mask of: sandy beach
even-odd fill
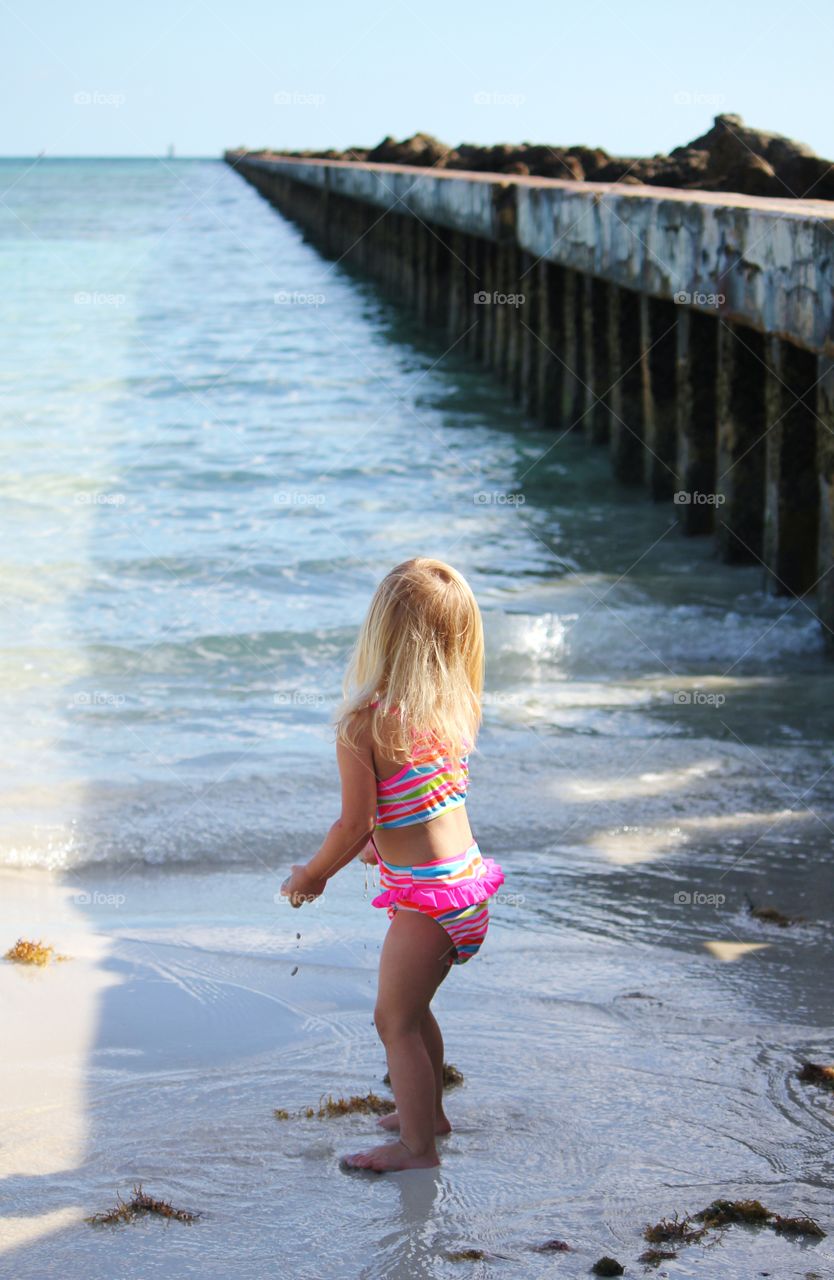
[[[447,1032],[447,1056],[466,1078],[447,1098],[455,1132],[444,1141],[442,1170],[379,1179],[344,1175],[337,1157],[373,1137],[374,1118],[307,1119],[302,1112],[325,1096],[382,1093],[385,1064],[371,1027],[376,961],[385,924],[370,907],[359,868],[348,868],[319,907],[296,913],[276,904],[270,874],[169,871],[114,876],[74,874],[71,886],[52,873],[3,873],[2,936],[35,931],[71,958],[39,970],[0,966],[2,999],[13,1052],[3,1055],[3,1157],[6,1263],[21,1277],[82,1273],[91,1277],[163,1275],[258,1276],[279,1251],[285,1267],[298,1277],[454,1275],[453,1252],[477,1247],[518,1276],[544,1276],[548,1263],[531,1247],[556,1237],[574,1249],[559,1260],[560,1274],[581,1276],[602,1253],[635,1262],[646,1222],[703,1208],[716,1197],[757,1198],[778,1212],[804,1212],[827,1222],[828,1190],[805,1171],[826,1149],[831,1109],[825,1096],[795,1081],[797,1060],[824,1052],[828,994],[823,960],[828,932],[817,924],[786,933],[736,916],[719,937],[697,909],[691,927],[680,927],[666,902],[637,920],[626,908],[617,927],[611,907],[622,891],[623,871],[592,857],[581,866],[530,850],[508,878],[514,898],[497,905],[488,950],[439,993],[435,1006]],[[802,1246],[772,1232],[736,1228],[720,1240],[721,1275],[824,1273],[834,1260],[828,1240]],[[148,1221],[135,1226],[90,1227],[82,1219],[109,1208],[139,1180],[150,1193],[201,1215],[194,1225]],[[708,1275],[713,1255],[693,1244],[675,1265],[675,1276]],[[319,1217],[326,1202],[335,1228],[323,1237]]]

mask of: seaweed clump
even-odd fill
[[[56,954],[53,946],[46,945],[39,941],[30,941],[19,938],[16,943],[6,951],[4,958],[12,962],[43,967],[51,960],[62,961],[70,957]]]
[[[687,1214],[680,1220],[677,1213],[670,1219],[661,1219],[655,1224],[647,1224],[644,1230],[644,1237],[649,1244],[660,1244],[674,1242],[682,1244],[692,1243],[700,1239],[706,1233],[706,1227],[694,1228],[690,1218]]]
[[[827,1234],[815,1221],[808,1216],[786,1217],[774,1213],[771,1225],[777,1233],[788,1235],[803,1235],[815,1238],[824,1238]]]
[[[189,1211],[175,1208],[167,1201],[155,1199],[143,1191],[141,1182],[133,1187],[133,1195],[130,1201],[125,1201],[117,1192],[117,1205],[105,1212],[95,1214],[84,1220],[93,1225],[103,1225],[134,1221],[140,1215],[148,1214],[187,1223],[193,1223],[199,1215]]]
[[[373,1091],[364,1096],[354,1095],[349,1098],[342,1097],[335,1099],[330,1095],[321,1101],[317,1110],[312,1105],[303,1109],[304,1118],[331,1118],[355,1113],[382,1115],[395,1111],[395,1104],[392,1100],[379,1097]],[[277,1120],[290,1120],[290,1112],[282,1108],[276,1108],[273,1113]]]
[[[677,1258],[677,1252],[670,1250],[664,1250],[656,1248],[649,1248],[643,1252],[637,1260],[645,1265],[658,1266],[660,1262]]]
[[[535,1251],[544,1253],[551,1252],[566,1252],[571,1251],[571,1247],[565,1241],[558,1239],[552,1239],[532,1247]]]
[[[334,1099],[331,1094],[320,1104],[317,1114],[319,1118],[327,1118],[357,1113],[380,1115],[389,1114],[395,1110],[395,1105],[392,1100],[382,1098],[370,1091],[366,1096],[352,1096],[348,1099],[342,1098]]]
[[[463,1084],[464,1080],[463,1073],[453,1065],[445,1062],[443,1064],[443,1085],[444,1089],[451,1088]],[[382,1083],[390,1087],[390,1075],[387,1071],[383,1078]]]
[[[446,1089],[462,1085],[464,1081],[463,1073],[458,1070],[454,1065],[444,1062],[442,1071],[443,1085]]]
[[[827,1089],[834,1090],[834,1066],[805,1062],[798,1074],[798,1078],[801,1082],[814,1084]]]
[[[463,1261],[475,1261],[486,1260],[488,1255],[482,1250],[473,1248],[453,1251],[446,1253],[447,1259],[454,1262]]]
[[[791,917],[772,907],[766,906],[756,906],[749,897],[746,898],[747,909],[750,916],[764,923],[774,925],[781,928],[785,928],[804,922],[804,917]]]
[[[704,1222],[706,1228],[715,1228],[735,1224],[764,1225],[775,1215],[757,1200],[732,1201],[724,1199],[717,1199],[694,1217],[698,1220]]]
[[[687,1215],[679,1221],[677,1213],[673,1219],[663,1219],[656,1224],[645,1228],[644,1237],[650,1244],[675,1243],[688,1244],[701,1238],[708,1230],[719,1229],[738,1224],[754,1227],[768,1227],[784,1235],[802,1235],[819,1239],[825,1237],[825,1232],[810,1216],[785,1217],[768,1209],[758,1200],[731,1200],[719,1198],[691,1218]],[[703,1222],[701,1229],[694,1229],[691,1224],[693,1220]],[[640,1261],[655,1261],[644,1255]],[[647,1250],[647,1254],[660,1251]]]
[[[594,1263],[591,1269],[593,1274],[599,1276],[604,1277],[619,1276],[624,1274],[624,1267],[615,1259],[609,1256],[603,1256]]]

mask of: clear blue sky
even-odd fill
[[[532,141],[599,146],[625,156],[664,152],[698,135],[720,111],[738,112],[748,124],[804,140],[822,155],[834,158],[834,118],[830,90],[834,13],[830,0],[700,0],[699,4],[654,0],[593,0],[568,6],[556,0],[443,0],[291,0],[136,0],[0,0],[0,46],[4,50],[0,105],[0,155],[146,155],[163,153],[171,142],[179,155],[216,155],[229,145],[299,148],[372,144],[388,132],[400,138],[422,128],[448,142]]]

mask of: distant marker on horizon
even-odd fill
[[[175,158],[175,145],[172,143],[168,145],[167,158]]]

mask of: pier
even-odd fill
[[[358,266],[454,346],[504,381],[525,411],[555,429],[582,432],[591,446],[608,448],[613,471],[624,483],[642,486],[651,500],[674,502],[683,534],[711,536],[723,561],[758,564],[769,592],[808,599],[834,653],[834,202],[430,169],[229,151],[224,159],[283,213],[300,225],[324,254]]]

